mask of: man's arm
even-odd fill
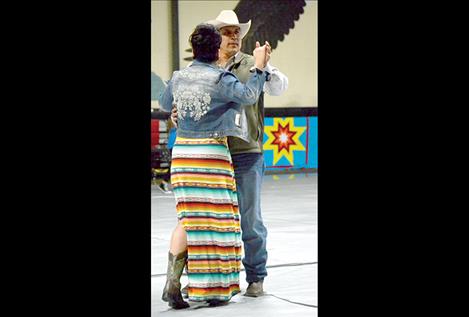
[[[266,93],[272,96],[280,96],[283,92],[287,90],[288,86],[288,78],[275,67],[268,63],[270,59],[271,51],[271,47],[268,41],[265,41],[266,51],[266,62],[267,64],[263,70],[268,72],[270,75],[270,80],[265,82],[263,89]],[[255,46],[257,47],[258,43],[257,41]]]
[[[264,70],[270,73],[270,80],[265,82],[264,87],[264,91],[268,94],[272,96],[279,96],[288,89],[288,80],[287,76],[280,72],[277,68],[273,66],[268,63]]]

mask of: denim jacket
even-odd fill
[[[253,72],[246,84],[241,83],[234,74],[212,64],[202,62],[195,60],[190,66],[179,71],[175,71],[165,90],[159,98],[160,106],[166,111],[171,111],[172,104],[176,104],[178,115],[178,125],[177,132],[178,136],[188,138],[214,138],[228,136],[234,136],[249,141],[246,116],[241,105],[251,105],[255,103],[262,91],[266,76],[265,72],[257,71]]]

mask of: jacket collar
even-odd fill
[[[240,51],[234,55],[234,60],[233,58],[228,61],[228,64],[229,68],[232,68],[233,66],[238,64],[242,62],[248,55]],[[191,64],[188,65],[188,67],[190,67],[194,65],[203,65],[218,69],[219,67],[216,65],[211,63],[207,63],[196,60],[193,60]]]
[[[196,65],[201,65],[211,67],[217,69],[219,68],[215,65],[216,64],[203,62],[197,60],[193,60],[191,64],[187,67],[190,67]]]

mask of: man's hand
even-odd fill
[[[269,42],[267,41],[265,41],[266,53],[266,60],[265,64],[267,64],[270,59],[271,51],[271,47]]]
[[[260,68],[262,68],[266,67],[267,64],[270,59],[271,51],[271,47],[269,42],[265,40],[265,44],[261,47],[259,42],[257,40],[256,42],[255,51],[254,49],[253,54],[256,58],[256,50],[264,48],[265,50],[265,58],[263,64],[262,62],[263,67]]]
[[[267,61],[266,57],[267,53],[266,49],[266,45],[262,46],[260,46],[260,44],[257,40],[256,42],[256,46],[254,50],[253,51],[253,55],[255,59],[255,66],[260,69],[263,69],[266,65]]]
[[[170,118],[171,118],[171,120],[175,127],[177,128],[177,117],[178,117],[176,105],[173,104],[173,105]]]

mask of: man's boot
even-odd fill
[[[188,303],[184,301],[181,295],[180,286],[181,288],[180,280],[186,261],[187,255],[187,251],[185,251],[175,256],[170,252],[168,252],[168,259],[167,278],[165,286],[163,291],[162,300],[168,302],[169,306],[175,309],[181,309],[191,307]]]
[[[263,286],[263,280],[255,282],[253,282],[249,283],[249,285],[244,295],[245,296],[254,297],[258,297],[264,295]]]

